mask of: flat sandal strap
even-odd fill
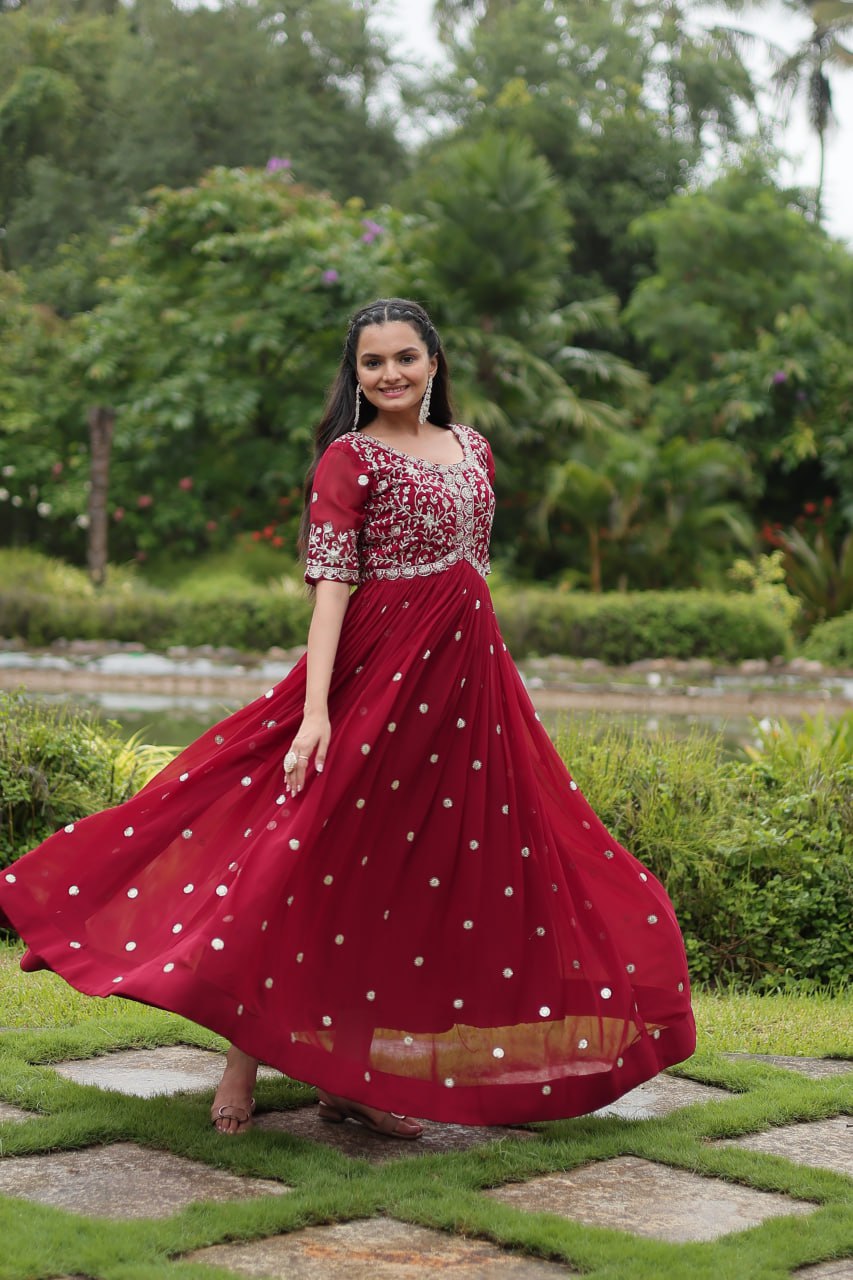
[[[240,1107],[235,1104],[226,1104],[219,1107],[217,1113],[218,1118],[233,1119],[242,1124],[246,1124],[251,1119],[254,1108],[250,1109]]]

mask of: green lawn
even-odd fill
[[[244,1174],[275,1178],[292,1188],[291,1194],[223,1205],[195,1205],[169,1218],[122,1223],[86,1218],[0,1196],[0,1276],[5,1280],[49,1280],[62,1275],[114,1280],[211,1280],[229,1273],[179,1262],[182,1255],[205,1245],[290,1231],[302,1226],[382,1214],[451,1232],[488,1239],[506,1248],[559,1262],[597,1280],[780,1280],[807,1263],[853,1255],[853,1179],[753,1152],[709,1146],[706,1140],[853,1111],[853,1076],[812,1080],[760,1064],[725,1059],[728,1051],[853,1057],[853,999],[848,995],[697,995],[700,1050],[678,1073],[728,1089],[732,1098],[685,1108],[664,1120],[580,1119],[538,1126],[534,1138],[503,1139],[464,1153],[406,1158],[376,1168],[290,1135],[254,1131],[235,1141],[222,1140],[207,1124],[209,1095],[189,1094],[164,1100],[135,1098],[72,1084],[49,1070],[53,1060],[146,1045],[184,1043],[216,1047],[217,1038],[182,1020],[116,999],[95,1002],[78,996],[50,974],[23,977],[17,970],[18,949],[0,947],[0,1073],[0,1098],[39,1113],[31,1122],[0,1124],[0,1153],[7,1157],[131,1140]],[[482,1189],[622,1154],[638,1156],[713,1177],[789,1194],[820,1206],[807,1218],[779,1218],[708,1244],[672,1245],[498,1204],[482,1196]],[[313,1096],[305,1086],[283,1079],[261,1082],[257,1096],[260,1110],[298,1106]]]

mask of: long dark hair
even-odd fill
[[[316,429],[314,456],[305,480],[305,504],[300,526],[298,543],[300,554],[305,555],[310,525],[310,504],[314,475],[321,458],[332,442],[352,430],[355,413],[357,375],[356,370],[356,354],[360,333],[365,327],[399,321],[411,324],[426,345],[429,356],[437,358],[430,403],[429,420],[437,425],[448,427],[453,419],[449,393],[449,371],[439,335],[425,309],[414,301],[397,298],[375,300],[355,313],[349,324],[340,365],[329,392],[322,417]],[[377,409],[363,396],[361,400],[359,426],[375,419]]]

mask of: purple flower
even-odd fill
[[[284,170],[289,170],[292,166],[292,161],[288,158],[273,156],[267,161],[266,170],[269,174]]]
[[[782,370],[776,370],[772,376],[772,383],[775,385],[781,385],[787,382],[788,376],[786,371]]]
[[[385,232],[385,227],[371,219],[367,218],[362,220],[362,226],[366,229],[361,237],[362,241],[367,244],[371,243]]]
[[[340,277],[338,271],[332,268],[323,272],[322,277],[323,282],[330,285],[337,283]]]

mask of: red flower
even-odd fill
[[[277,535],[271,539],[271,545],[279,548],[284,545],[284,541],[283,537]]]
[[[125,509],[122,507],[117,507],[113,513],[113,519],[116,521],[120,521],[124,518],[125,514]]]
[[[61,461],[57,461],[52,465],[51,469],[51,473],[54,477],[58,477],[62,473],[63,469],[63,464]]]
[[[832,508],[833,504],[833,498],[827,495],[823,500],[823,504],[824,508],[828,510]]]
[[[256,542],[260,541],[262,537],[261,531],[252,531],[251,535],[251,539]]]
[[[218,522],[212,519],[207,521],[205,527],[208,532],[214,532],[218,527]]]
[[[138,499],[138,507],[141,509],[149,508],[153,503],[153,499],[151,495],[140,495]]]
[[[275,532],[275,526],[271,525],[266,525],[263,530],[263,536],[266,538],[272,538]]]
[[[192,490],[194,484],[192,477],[186,476],[179,479],[179,488],[184,491],[188,492]]]
[[[812,515],[816,512],[817,508],[816,504],[813,502],[808,502],[804,504],[804,512],[807,514]]]

